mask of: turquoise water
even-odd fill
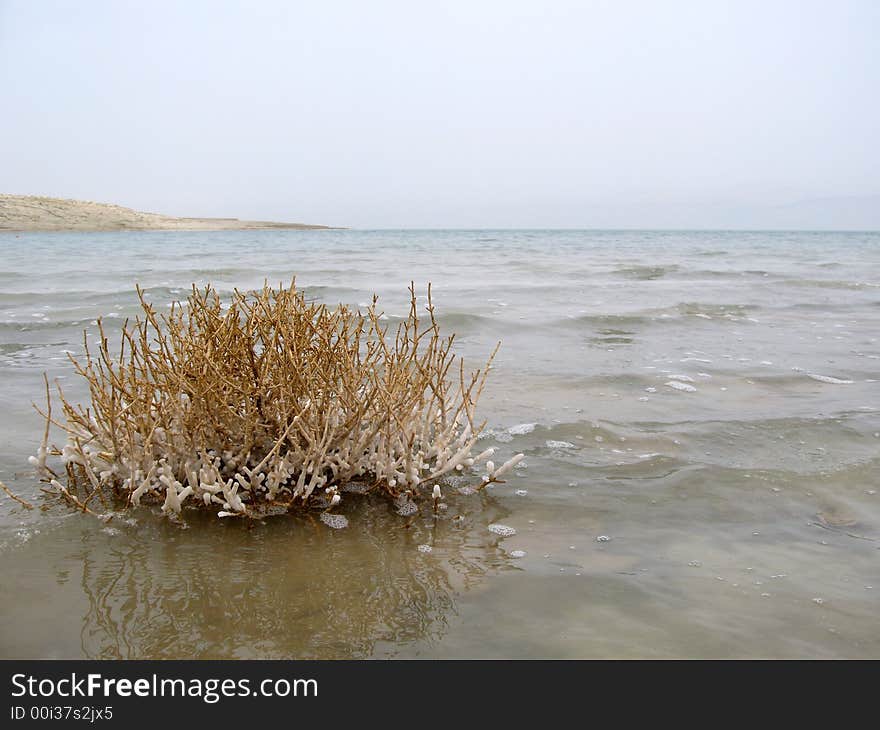
[[[466,517],[462,524],[421,522],[404,531],[387,505],[364,502],[354,507],[346,531],[317,530],[294,520],[271,520],[248,531],[200,519],[183,532],[145,508],[112,528],[56,507],[35,514],[0,500],[0,544],[6,563],[0,656],[286,656],[319,657],[880,656],[880,233],[805,232],[395,231],[0,233],[0,479],[27,499],[42,502],[27,460],[40,440],[42,424],[29,405],[40,398],[42,372],[61,381],[70,397],[83,397],[65,352],[81,353],[83,330],[93,339],[98,315],[111,332],[137,311],[134,285],[139,282],[159,308],[185,296],[190,283],[212,283],[223,291],[291,280],[321,302],[363,304],[376,292],[390,323],[405,314],[410,280],[422,291],[430,281],[443,328],[457,333],[457,351],[476,368],[500,339],[503,343],[480,408],[489,423],[485,441],[503,456],[522,450],[527,465],[485,497],[451,505]],[[517,529],[505,539],[485,529],[495,521]]]

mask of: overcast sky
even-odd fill
[[[64,2],[0,0],[0,192],[39,194],[113,202],[162,213],[302,221],[359,227],[758,227],[770,225],[865,227],[864,216],[880,225],[880,1],[661,1],[516,0],[229,2]]]

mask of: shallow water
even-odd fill
[[[447,515],[408,522],[382,501],[346,499],[349,528],[338,530],[305,520],[271,518],[250,528],[188,513],[189,530],[180,530],[145,507],[107,526],[59,507],[33,514],[0,497],[0,547],[4,560],[0,657],[879,657],[880,641],[880,233],[434,231],[0,233],[0,478],[28,500],[43,501],[26,460],[40,442],[41,424],[29,404],[41,397],[44,370],[76,398],[83,395],[64,353],[82,351],[82,332],[101,314],[110,331],[136,312],[136,281],[160,307],[186,295],[188,284],[211,282],[224,291],[291,279],[320,301],[362,304],[378,292],[390,322],[406,313],[407,285],[431,283],[443,328],[458,332],[457,351],[476,368],[500,338],[503,344],[480,407],[489,424],[483,444],[497,446],[500,459],[521,450],[526,466],[481,497],[451,497]],[[507,538],[487,529],[493,523],[516,529]]]

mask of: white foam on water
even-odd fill
[[[685,392],[695,392],[698,390],[693,386],[683,382],[675,381],[670,381],[665,383],[665,385],[674,389]]]
[[[498,523],[494,523],[487,526],[489,531],[502,537],[508,537],[512,536],[516,534],[516,530],[514,528]]]
[[[683,382],[687,382],[691,383],[695,381],[693,378],[687,375],[681,374],[673,374],[668,376],[671,380],[675,380]]]
[[[691,357],[687,357],[680,360],[681,363],[690,362],[696,362],[709,364],[712,363],[712,360],[703,358]]]
[[[577,448],[574,444],[565,441],[547,440],[546,443],[547,448],[560,449],[564,449]]]
[[[432,552],[432,548],[430,545],[426,544],[420,544],[417,548],[419,552],[426,553],[430,553]]]
[[[333,513],[323,512],[320,517],[321,521],[333,529],[342,529],[347,527],[349,523],[348,520],[345,516]]]
[[[507,429],[508,434],[513,435],[525,435],[534,431],[537,425],[536,423],[523,423],[511,427]]]
[[[811,373],[806,373],[807,377],[820,382],[831,384],[853,384],[854,380],[839,379],[834,377]]]
[[[509,553],[510,557],[515,558],[522,558],[526,556],[526,552],[522,550],[514,550]]]
[[[520,489],[515,491],[516,496],[526,496],[528,493],[528,491],[524,489]]]
[[[597,542],[607,542],[611,540],[610,536],[605,535],[601,535],[596,538]]]

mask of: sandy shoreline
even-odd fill
[[[330,226],[268,221],[254,221],[225,218],[177,217],[138,211],[118,205],[47,197],[0,194],[0,230],[19,231],[108,231],[131,230],[234,230],[257,229],[287,229],[310,230],[331,228]]]

